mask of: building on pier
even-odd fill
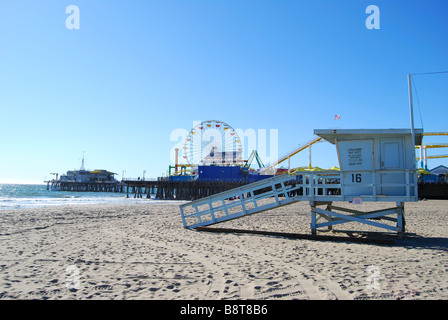
[[[60,182],[70,182],[91,183],[97,182],[110,183],[119,183],[115,178],[116,173],[111,172],[106,170],[98,169],[93,171],[85,170],[77,170],[69,171],[65,174],[61,175]]]
[[[122,187],[122,183],[115,179],[116,173],[102,169],[90,170],[86,170],[84,164],[84,155],[83,157],[81,166],[79,170],[71,170],[66,173],[61,175],[58,180],[58,173],[51,173],[56,175],[55,179],[47,181],[47,190],[60,191],[78,191],[115,192],[123,192]]]

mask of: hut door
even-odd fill
[[[392,140],[381,140],[381,169],[386,170],[401,169],[403,161],[403,150],[402,146],[403,144],[402,140],[396,139]]]
[[[381,190],[381,194],[390,196],[397,195],[405,195],[405,177],[402,172],[398,173],[392,171],[402,169],[404,164],[403,143],[403,139],[389,139],[385,140],[380,140],[380,168],[385,171],[380,172]],[[404,184],[401,186],[396,184]]]

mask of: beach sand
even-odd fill
[[[448,299],[448,201],[431,200],[405,204],[407,231],[413,235],[392,245],[380,244],[292,239],[264,235],[202,232],[183,229],[178,203],[125,205],[92,205],[57,207],[0,212],[0,299],[102,299],[106,300],[117,299],[137,300],[146,299],[172,300],[258,299],[352,300],[357,299]],[[303,233],[310,234],[310,207],[306,201],[216,225],[216,227]],[[386,203],[367,203],[356,207],[364,211],[392,206]],[[358,229],[355,223],[343,227]]]

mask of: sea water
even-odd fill
[[[34,185],[12,184],[0,184],[0,210],[7,210],[56,206],[91,204],[115,204],[119,205],[124,204],[149,203],[159,202],[166,203],[166,201],[158,201],[153,199],[139,198],[135,199],[130,194],[130,198],[126,198],[126,193],[102,192],[82,192],[56,191],[47,190],[47,185]]]

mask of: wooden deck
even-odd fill
[[[194,200],[202,198],[234,188],[247,184],[243,182],[220,182],[198,181],[146,181],[124,180],[123,182],[126,186],[127,197],[142,198],[144,197],[149,198],[154,195],[155,199],[170,200]]]

